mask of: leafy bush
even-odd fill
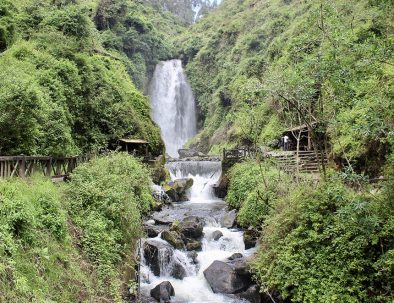
[[[49,180],[36,178],[27,181],[17,180],[0,180],[0,302],[43,302],[48,300],[58,302],[76,302],[81,298],[81,294],[93,298],[94,287],[89,272],[83,269],[77,257],[76,251],[72,246],[71,238],[68,232],[67,215],[66,210],[61,202],[61,191]]]
[[[237,219],[240,224],[245,227],[251,226],[260,227],[269,213],[275,200],[280,196],[287,194],[290,189],[290,180],[288,176],[266,163],[260,164],[251,161],[237,164],[230,170],[229,175],[230,180],[228,193],[226,199],[230,206],[240,210]]]
[[[271,214],[265,221],[260,251],[255,266],[257,279],[268,289],[278,289],[281,295],[295,302],[392,302],[394,281],[392,264],[389,260],[393,253],[394,241],[393,235],[394,227],[393,200],[383,193],[378,196],[353,192],[337,181],[326,181],[317,186],[303,184],[286,197],[278,199]]]
[[[82,249],[99,273],[99,287],[104,291],[108,286],[109,281],[111,293],[115,297],[119,296],[122,278],[118,271],[124,256],[129,256],[136,244],[137,239],[142,235],[141,215],[148,212],[153,202],[150,189],[151,183],[148,169],[128,154],[113,154],[98,158],[78,167],[72,175],[72,180],[68,186],[66,191],[69,203],[69,211],[72,221],[81,233],[81,244]]]

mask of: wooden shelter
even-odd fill
[[[299,139],[300,141],[299,146],[300,150],[302,150],[307,151],[312,149],[312,144],[310,135],[308,127],[306,124],[304,124],[292,128],[287,130],[282,133],[282,138],[287,135],[288,136],[290,140],[288,150],[292,151],[297,149],[297,140]],[[283,141],[282,144],[280,145],[283,145]]]
[[[119,142],[120,150],[126,152],[135,156],[142,156],[148,158],[149,156],[148,146],[149,142],[142,139],[119,139],[118,142]]]

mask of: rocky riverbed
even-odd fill
[[[167,165],[173,179],[193,179],[193,186],[186,191],[187,201],[171,203],[165,206],[159,211],[154,212],[145,223],[148,238],[143,240],[141,255],[142,259],[141,282],[142,298],[144,302],[154,302],[205,303],[209,302],[216,303],[262,302],[257,286],[253,283],[249,269],[249,261],[253,256],[255,251],[253,235],[249,235],[236,227],[236,212],[229,210],[224,200],[216,198],[213,192],[213,186],[219,179],[221,172],[221,164],[217,161],[180,161],[172,162]],[[244,241],[244,235],[248,239],[247,250]]]

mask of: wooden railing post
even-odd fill
[[[21,159],[19,161],[19,177],[24,178],[25,178],[26,166],[26,157],[23,155]]]
[[[52,159],[51,157],[48,161],[47,159],[46,172],[46,176],[50,177],[51,176],[52,166]]]

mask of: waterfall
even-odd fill
[[[171,162],[166,164],[166,167],[169,171],[172,179],[192,178],[194,180],[194,184],[190,191],[190,200],[194,202],[208,202],[218,200],[215,196],[213,188],[213,185],[217,183],[220,177],[221,173],[221,161],[178,161],[176,162]]]
[[[156,66],[150,86],[149,93],[151,99],[152,115],[154,120],[161,129],[163,139],[165,143],[167,153],[172,157],[178,157],[178,149],[182,148],[186,141],[197,134],[196,125],[196,117],[195,102],[192,91],[182,67],[180,59],[161,62]]]

